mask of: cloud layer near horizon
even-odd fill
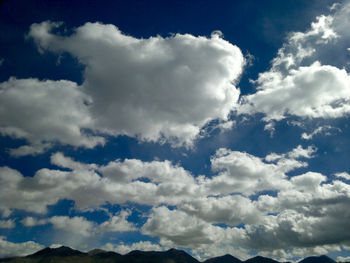
[[[123,212],[98,225],[81,217],[56,216],[45,219],[26,218],[21,223],[28,227],[46,224],[52,224],[55,229],[60,229],[72,234],[92,238],[98,233],[114,231],[139,231],[145,235],[159,237],[162,247],[183,246],[188,247],[208,257],[215,255],[216,244],[223,247],[234,243],[238,247],[254,248],[272,254],[290,247],[301,248],[305,246],[320,247],[337,245],[331,249],[340,249],[340,245],[348,245],[349,236],[342,230],[348,228],[350,214],[343,214],[350,200],[350,187],[346,175],[340,174],[327,183],[327,177],[319,173],[309,172],[288,178],[287,174],[296,169],[308,166],[304,160],[311,159],[317,150],[311,147],[305,149],[300,146],[284,154],[270,154],[263,159],[245,153],[221,149],[211,158],[212,169],[218,173],[214,176],[209,177],[202,175],[196,177],[181,167],[173,165],[168,161],[143,162],[135,159],[121,161],[117,160],[102,166],[77,162],[60,153],[52,154],[51,162],[61,169],[40,169],[34,177],[24,177],[15,170],[5,167],[1,168],[1,207],[4,216],[9,216],[12,209],[20,209],[37,213],[45,213],[48,205],[54,204],[63,199],[73,200],[77,209],[89,209],[103,207],[106,203],[117,204],[132,202],[154,206],[144,225],[138,229],[125,219],[131,214]],[[240,251],[240,256],[245,258],[249,253]],[[259,194],[256,200],[250,199],[253,194]],[[274,191],[269,194],[263,194],[267,190]],[[171,211],[167,206],[176,207]],[[214,225],[220,223],[226,227]],[[240,223],[246,227],[240,228]]]

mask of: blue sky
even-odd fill
[[[164,250],[174,247],[184,249],[200,260],[229,253],[243,260],[258,254],[280,260],[293,260],[312,255],[326,254],[340,261],[350,260],[350,238],[350,213],[349,117],[350,109],[349,44],[350,6],[349,1],[199,1],[90,1],[71,3],[67,1],[1,1],[0,3],[0,181],[0,256],[25,255],[47,246],[67,245],[85,252],[96,247],[124,254],[132,250]]]

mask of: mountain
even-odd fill
[[[308,257],[299,262],[300,263],[335,263],[337,262],[327,256],[323,255],[324,256],[317,256],[319,257],[314,256],[312,257]]]
[[[88,252],[89,255],[95,255],[100,254],[108,252],[107,251],[100,249],[94,249]]]
[[[242,261],[232,256],[233,255],[226,254],[226,255],[218,257],[216,257],[209,259],[203,262],[206,263],[242,263]]]
[[[147,251],[133,251],[125,255],[121,255],[114,252],[107,252],[103,250],[95,249],[87,253],[85,253],[66,247],[62,247],[58,248],[46,248],[28,256],[24,257],[19,257],[0,259],[0,262],[15,263],[200,263],[197,260],[182,250],[171,249],[165,252]]]
[[[46,257],[64,257],[80,255],[85,254],[77,250],[74,250],[70,248],[65,246],[62,246],[58,248],[46,248],[35,253],[31,255],[27,256],[27,258]]]
[[[171,249],[169,250],[164,252],[152,251],[133,251],[123,256],[123,260],[119,262],[132,263],[187,263],[198,263],[200,262],[182,250]]]
[[[85,253],[63,246],[58,248],[45,248],[33,254],[23,257],[16,257],[0,259],[0,263],[82,263],[198,263],[200,262],[188,254],[184,251],[175,249],[171,249],[167,251],[142,251],[136,250],[124,255],[119,254],[114,252],[110,252],[99,249],[95,249]],[[272,259],[259,256],[243,261],[240,260],[230,255],[225,255],[218,257],[212,258],[205,261],[202,263],[280,263]],[[327,256],[320,256],[318,257],[307,257],[298,263],[337,263]]]
[[[248,263],[279,263],[279,262],[272,259],[260,256],[256,256],[256,257],[249,259],[243,262]]]

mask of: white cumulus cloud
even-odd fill
[[[348,115],[350,111],[350,89],[349,70],[347,58],[347,44],[350,38],[348,31],[350,3],[346,1],[339,10],[328,15],[319,15],[306,32],[293,32],[289,34],[284,44],[279,50],[277,55],[272,61],[272,66],[270,70],[259,74],[258,80],[254,81],[257,87],[257,92],[242,97],[241,105],[237,113],[254,114],[258,112],[265,114],[263,120],[269,123],[283,119],[290,116],[296,116],[303,119],[322,118],[338,118]],[[303,138],[308,139],[314,136],[304,133]]]
[[[241,74],[245,61],[240,49],[221,38],[218,34],[213,34],[210,38],[185,34],[177,34],[166,37],[159,36],[142,39],[135,38],[122,33],[116,26],[97,23],[87,23],[75,29],[72,35],[64,36],[52,33],[53,29],[60,28],[61,24],[47,21],[39,24],[33,24],[30,29],[29,35],[35,42],[41,51],[47,50],[59,53],[68,52],[78,59],[85,67],[83,89],[92,98],[91,113],[96,129],[112,135],[124,135],[135,136],[142,140],[163,142],[168,140],[173,146],[184,145],[190,146],[198,135],[201,128],[210,121],[216,119],[227,120],[229,112],[236,106],[240,92],[234,84]]]

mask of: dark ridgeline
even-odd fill
[[[99,249],[94,249],[87,253],[84,253],[77,250],[74,250],[68,247],[63,246],[58,248],[46,248],[35,253],[24,257],[16,257],[0,259],[0,262],[15,263],[198,263],[200,262],[182,250],[172,249],[165,251],[140,251],[136,250],[124,255],[119,254],[114,252],[110,252]],[[226,255],[218,257],[212,258],[205,261],[202,263],[280,263],[272,259],[259,256],[243,261],[230,255]],[[321,256],[319,257],[307,257],[298,263],[337,263],[327,256]]]
[[[58,248],[46,248],[35,253],[26,257],[31,258],[36,258],[55,257],[66,257],[80,255],[84,254],[84,253],[77,250],[74,250],[70,248],[65,246],[62,246]]]
[[[254,257],[245,261],[245,263],[279,263],[279,262],[272,259],[260,256],[255,256],[257,257]]]
[[[205,261],[203,262],[206,263],[241,263],[242,261],[237,258],[236,258],[229,254],[225,254],[227,255],[212,258]]]
[[[300,263],[335,263],[337,262],[332,259],[324,255],[322,256],[317,256],[319,257],[314,256],[312,257],[308,257],[299,262]]]
[[[103,250],[97,249],[92,250],[88,253],[84,253],[67,247],[53,248],[46,248],[26,257],[17,257],[0,259],[0,262],[17,263],[198,263],[200,262],[182,250],[171,249],[163,252],[153,251],[133,251],[125,255],[121,255],[114,252],[108,252]]]

